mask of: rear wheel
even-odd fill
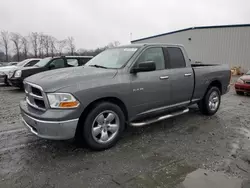
[[[214,115],[218,110],[220,105],[221,99],[221,95],[220,90],[216,87],[210,87],[207,92],[203,98],[198,104],[199,108],[201,112],[202,113],[206,115]]]
[[[244,92],[240,91],[236,91],[236,94],[240,95],[244,95]]]
[[[125,125],[125,118],[123,112],[120,107],[115,104],[108,102],[102,102],[98,104],[97,104],[93,110],[89,112],[84,122],[82,132],[82,139],[87,145],[90,149],[97,150],[102,150],[107,149],[115,145],[124,129]]]

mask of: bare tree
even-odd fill
[[[16,33],[11,33],[11,38],[9,39],[13,42],[15,51],[16,53],[18,63],[20,60],[20,52],[22,41],[21,42],[22,36],[20,34]]]
[[[44,42],[44,36],[41,32],[38,37],[38,47],[39,57],[43,57]]]
[[[32,47],[34,54],[35,57],[37,57],[38,53],[38,44],[39,34],[36,32],[32,32],[30,35],[30,39]]]
[[[62,40],[58,41],[58,50],[60,57],[62,54],[62,53],[68,42],[67,40]]]
[[[68,37],[67,42],[69,50],[71,55],[74,55],[75,49],[74,38],[72,37]]]
[[[54,56],[56,49],[56,43],[57,41],[55,37],[51,36],[50,35],[49,40],[50,52],[52,57],[54,57]]]
[[[21,41],[22,39],[22,45],[23,53],[26,60],[28,57],[29,42],[27,37],[22,37]]]
[[[50,43],[50,39],[51,37],[47,35],[44,35],[43,40],[43,44],[45,51],[46,57],[50,56],[49,55]]]
[[[8,31],[1,31],[1,42],[4,48],[5,53],[6,57],[6,62],[8,62],[9,51],[9,47],[10,37]]]
[[[111,48],[116,47],[120,45],[120,42],[118,41],[114,41],[108,44],[108,48]]]

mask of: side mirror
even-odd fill
[[[134,67],[131,69],[131,73],[143,72],[147,72],[156,70],[156,67],[155,62],[151,61],[145,61],[147,62],[142,62],[137,65],[139,66]]]

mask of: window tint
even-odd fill
[[[55,68],[61,68],[65,67],[64,60],[62,59],[57,59],[53,60],[50,64],[50,66],[53,66]]]
[[[184,57],[182,52],[180,48],[174,47],[168,47],[167,49],[169,58],[168,58],[170,66],[169,68],[181,68],[186,67],[186,65]]]
[[[67,63],[69,67],[70,65],[70,67],[73,66],[74,67],[79,66],[78,60],[76,59],[67,59]]]
[[[24,66],[26,67],[34,66],[39,60],[34,60],[32,61],[31,61]]]
[[[162,48],[150,48],[146,50],[145,50],[141,56],[139,58],[136,63],[137,64],[142,62],[151,61],[155,62],[156,66],[156,70],[160,70],[165,69],[165,64],[164,57],[163,53]]]

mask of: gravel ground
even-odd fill
[[[224,174],[236,183],[241,182],[248,188],[247,180],[250,176],[250,96],[237,96],[233,89],[222,97],[221,107],[215,116],[209,117],[201,115],[196,106],[192,106],[190,113],[155,124],[141,128],[128,128],[116,146],[106,151],[94,152],[84,148],[78,148],[72,141],[49,141],[38,138],[27,131],[20,121],[18,104],[24,96],[24,92],[11,87],[0,86],[0,187],[23,187],[27,188],[32,187],[56,187],[60,188],[67,187],[172,187],[180,186],[187,187],[182,183],[187,175],[193,172],[208,176],[205,170],[209,170],[208,174],[218,172]]]

